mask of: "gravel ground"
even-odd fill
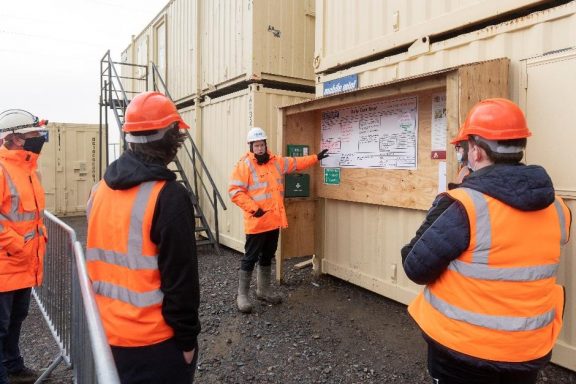
[[[198,250],[202,300],[200,313],[203,329],[199,337],[200,355],[196,383],[273,383],[292,384],[315,383],[390,383],[427,384],[431,382],[426,371],[425,345],[415,324],[407,314],[405,306],[326,274],[314,279],[309,268],[295,270],[292,265],[304,259],[294,259],[286,262],[287,280],[279,289],[284,298],[284,304],[271,306],[257,302],[252,315],[240,314],[235,307],[235,294],[237,287],[237,270],[241,254],[225,248],[218,256],[208,247],[202,247]],[[21,343],[24,357],[29,365],[37,369],[46,368],[59,351],[37,307],[33,305],[24,327]],[[551,364],[542,371],[538,383],[576,384],[576,373]],[[72,383],[71,372],[62,363],[51,377],[50,383]],[[76,229],[80,241],[85,237],[85,220],[81,218],[64,219]]]

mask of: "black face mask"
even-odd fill
[[[261,155],[255,154],[255,157],[259,165],[265,164],[269,161],[270,157],[268,152],[265,152],[265,153]]]
[[[24,143],[23,148],[24,150],[32,152],[38,154],[40,154],[41,151],[44,143],[45,143],[45,137],[43,136],[37,136],[39,137],[27,138]]]

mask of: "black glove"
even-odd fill
[[[328,150],[329,149],[325,149],[323,150],[317,154],[317,159],[320,160],[321,160],[328,157],[329,155],[327,154]]]
[[[264,211],[260,208],[259,207],[257,211],[253,213],[253,217],[259,218],[260,217],[264,215],[265,213],[265,211]]]

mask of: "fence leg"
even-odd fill
[[[44,379],[49,376],[54,369],[64,360],[62,354],[59,354],[50,365],[35,382],[35,384],[39,384],[43,382]]]

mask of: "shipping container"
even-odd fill
[[[314,173],[312,198],[288,203],[289,228],[281,233],[280,259],[314,254],[315,270],[338,277],[408,305],[421,288],[410,281],[403,272],[400,250],[415,234],[435,196],[456,173],[453,151],[447,150],[446,166],[434,158],[430,128],[434,96],[444,93],[447,122],[444,149],[452,148],[447,141],[454,137],[468,110],[477,100],[488,97],[510,97],[512,93],[526,113],[533,135],[528,142],[526,162],[544,165],[553,179],[558,193],[572,210],[576,205],[576,174],[570,167],[576,160],[571,146],[576,140],[576,130],[567,128],[566,122],[576,118],[571,96],[576,82],[571,74],[576,67],[576,49],[567,49],[523,60],[502,59],[452,67],[433,67],[434,71],[423,73],[422,67],[412,76],[386,82],[335,96],[325,97],[282,109],[281,125],[285,144],[291,144],[295,139],[304,140],[318,149],[322,137],[318,128],[310,134],[311,127],[323,127],[323,120],[355,106],[356,111],[369,110],[379,102],[392,98],[416,96],[420,128],[417,143],[417,168],[410,170],[341,169],[337,185],[326,185],[322,169]],[[553,354],[553,362],[576,371],[576,282],[573,277],[576,273],[574,236],[576,231],[572,225],[572,242],[563,249],[558,279],[566,288],[566,306],[563,329]],[[484,46],[483,52],[499,51],[498,44]],[[567,27],[565,17],[555,18],[559,26]],[[524,49],[519,39],[516,50]],[[569,36],[575,30],[563,29]],[[551,46],[557,43],[552,39],[547,41]],[[535,46],[542,42],[536,39]]]
[[[394,50],[405,50],[414,43],[424,46],[430,44],[430,39],[436,39],[444,35],[492,20],[504,18],[508,14],[516,14],[521,10],[544,6],[555,2],[539,0],[507,0],[503,1],[483,0],[370,0],[361,1],[332,0],[317,0],[316,43],[316,52],[314,61],[316,73],[331,72],[334,68],[349,67],[360,61],[365,61]]]
[[[558,281],[565,287],[567,301],[562,332],[553,355],[554,362],[572,370],[576,371],[576,262],[576,221],[573,217],[576,213],[576,172],[573,166],[576,162],[576,153],[573,148],[576,141],[576,131],[572,122],[576,121],[576,111],[573,100],[573,94],[576,87],[576,78],[573,74],[576,69],[576,49],[573,48],[547,54],[522,61],[520,67],[520,82],[519,101],[526,114],[528,125],[534,135],[529,139],[526,154],[526,163],[543,165],[552,178],[558,195],[562,196],[572,212],[572,222],[571,241],[563,251]]]
[[[91,188],[100,178],[105,169],[105,164],[101,160],[99,125],[93,124],[50,123],[48,127],[49,141],[45,143],[38,161],[38,165],[46,197],[46,210],[60,216],[67,216],[84,215],[87,201]],[[102,136],[102,145],[106,144],[106,138]]]
[[[265,80],[313,86],[314,82],[313,66],[315,17],[314,10],[315,4],[313,0],[212,0],[202,2],[201,34],[202,91],[207,92],[225,87],[243,81],[260,81]]]
[[[179,104],[200,95],[236,85],[242,89],[247,85],[242,82],[269,82],[290,84],[300,87],[314,87],[314,73],[312,63],[314,51],[314,0],[280,0],[272,2],[264,0],[173,0],[153,19],[145,29],[134,38],[123,54],[131,64],[146,65],[152,61],[158,66],[172,97]],[[127,76],[143,79],[145,75],[144,68],[126,68],[121,72]],[[130,85],[131,90],[141,92],[146,89],[146,82],[133,80]],[[152,89],[152,78],[150,73],[148,81],[148,89]]]
[[[337,72],[318,75],[315,95],[322,96],[325,82],[352,75],[358,75],[358,88],[367,87],[417,75],[474,62],[506,57],[511,60],[510,75],[510,95],[513,100],[518,100],[520,90],[522,86],[520,77],[521,61],[570,48],[576,46],[576,2],[572,2],[506,22],[461,35],[431,45],[423,52],[413,53],[405,52]]]
[[[256,125],[262,128],[269,134],[267,142],[270,150],[277,154],[279,150],[277,143],[279,139],[277,129],[278,107],[310,99],[313,95],[305,93],[268,89],[260,85],[252,84],[244,90],[221,97],[205,101],[200,105],[201,125],[201,140],[196,142],[202,153],[203,158],[217,187],[224,199],[228,209],[219,211],[220,240],[222,244],[239,251],[243,253],[245,236],[244,232],[242,211],[230,201],[227,190],[230,176],[233,168],[242,155],[248,151],[246,136],[249,130]],[[214,215],[206,207],[210,206],[202,193],[200,199],[211,228],[214,229]],[[192,120],[187,118],[187,123]]]

